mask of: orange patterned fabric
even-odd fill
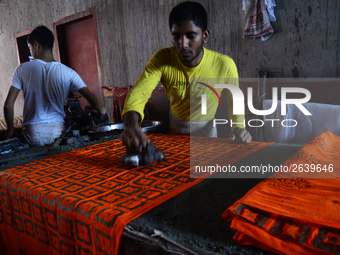
[[[308,143],[292,157],[286,161],[284,165],[296,164],[307,165],[320,164],[320,176],[330,178],[302,178],[307,176],[312,177],[310,170],[309,175],[305,173],[275,174],[274,178],[267,179],[253,188],[242,198],[226,210],[222,216],[222,220],[231,221],[231,228],[239,230],[233,238],[243,244],[251,244],[275,253],[292,255],[307,254],[340,254],[340,181],[339,177],[340,171],[340,137],[336,136],[329,132],[325,132]],[[333,168],[331,172],[329,167],[331,164]]]
[[[0,254],[23,254],[27,255],[52,254],[117,254],[122,233],[125,225],[132,220],[170,198],[203,180],[190,178],[190,146],[195,146],[195,142],[190,143],[190,136],[150,134],[150,139],[156,144],[157,148],[164,150],[167,160],[162,162],[156,162],[149,166],[134,167],[122,165],[121,157],[126,151],[119,139],[97,144],[57,155],[0,172]],[[223,154],[235,151],[234,156],[229,159],[234,162],[251,153],[270,144],[252,142],[249,146],[237,145],[226,139],[202,138],[206,147],[217,153]],[[206,149],[202,148],[202,154],[206,153]],[[227,151],[221,142],[225,143]],[[202,142],[196,145],[202,147]]]

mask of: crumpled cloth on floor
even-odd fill
[[[26,144],[27,142],[31,147],[39,146],[45,146],[52,145],[55,141],[55,139],[59,138],[62,134],[64,130],[65,127],[63,122],[54,122],[52,123],[43,123],[26,125],[23,127],[22,134],[22,138]]]

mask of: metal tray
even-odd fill
[[[100,133],[107,132],[115,130],[117,131],[121,130],[123,133],[124,127],[124,123],[116,123],[114,124],[110,124],[97,127],[88,130],[89,133]],[[162,121],[158,121],[144,120],[140,125],[142,128],[143,132],[148,133],[150,133],[157,132],[163,123]]]

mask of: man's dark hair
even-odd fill
[[[52,31],[50,30],[46,27],[42,25],[34,29],[29,35],[26,41],[32,45],[33,45],[34,41],[36,41],[40,43],[43,49],[48,49],[52,50],[54,41],[54,37]]]
[[[197,27],[201,28],[202,31],[205,31],[207,28],[207,14],[205,9],[201,4],[194,2],[187,1],[181,3],[174,7],[170,13],[169,18],[169,23],[170,31],[174,23],[176,23],[176,25],[181,26],[181,22],[188,20],[192,20]]]

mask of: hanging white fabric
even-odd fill
[[[244,29],[243,38],[253,38],[251,39],[260,38],[263,42],[270,38],[270,37],[274,32],[270,22],[272,18],[276,20],[275,16],[270,17],[267,11],[267,6],[273,10],[275,5],[276,5],[274,0],[243,0],[242,4],[244,12],[245,10]]]
[[[277,20],[275,15],[274,12],[274,7],[276,7],[276,3],[275,0],[265,0],[265,4],[266,4],[269,17],[270,21],[273,22]]]

